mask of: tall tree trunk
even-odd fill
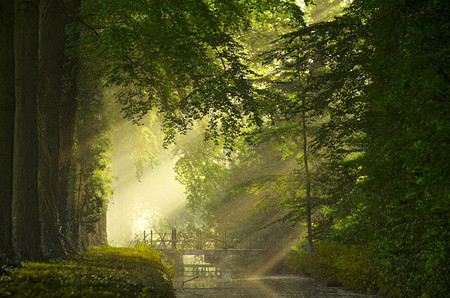
[[[37,115],[37,95],[39,75],[38,66],[39,14],[39,0],[14,0],[15,17],[14,38],[15,60],[15,91],[16,99],[14,144],[13,177],[12,226],[14,251],[21,260],[35,260],[42,258],[40,235],[41,231],[40,226],[38,190],[38,138]]]
[[[39,194],[42,223],[43,246],[45,257],[58,257],[64,254],[62,243],[59,219],[57,190],[59,169],[59,119],[60,115],[59,106],[62,88],[62,79],[64,59],[64,47],[65,37],[64,30],[65,22],[63,4],[62,0],[40,0],[39,47],[39,65],[40,75],[38,103],[39,137]]]
[[[70,54],[65,55],[65,66],[63,69],[63,74],[66,84],[63,88],[60,105],[60,142],[59,147],[60,153],[60,167],[58,189],[58,197],[60,216],[60,222],[66,246],[75,249],[74,244],[70,240],[70,223],[73,219],[74,203],[69,191],[69,183],[70,171],[73,165],[73,147],[74,141],[75,119],[78,103],[77,104],[78,86],[78,74],[79,62],[77,50],[77,44],[80,36],[78,27],[77,18],[81,5],[81,0],[72,0],[65,4],[67,11],[66,26],[68,30],[65,43],[67,51]]]
[[[13,176],[13,153],[14,131],[14,113],[15,109],[14,94],[14,9],[13,0],[2,0],[0,3],[0,173],[1,173],[0,186],[0,258],[2,253],[10,260],[13,256],[12,232],[11,219],[12,190]]]
[[[311,180],[309,168],[308,151],[307,133],[306,120],[306,109],[305,98],[302,101],[302,131],[303,147],[302,145],[304,163],[306,191],[305,197],[306,203],[306,210],[307,232],[307,237],[308,243],[310,250],[310,256],[313,256],[313,248],[312,225],[312,218],[311,195]]]

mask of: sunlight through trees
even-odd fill
[[[138,0],[134,1],[86,0],[3,0],[0,6],[0,221],[0,266],[65,257],[107,242],[106,215],[109,200],[124,197],[139,201],[130,189],[150,179],[162,185],[171,185],[173,192],[167,191],[164,220],[166,226],[179,225],[194,235],[201,230],[210,237],[228,237],[230,244],[251,235],[249,243],[277,235],[280,243],[271,252],[274,257],[296,244],[296,250],[288,258],[289,267],[320,277],[339,271],[336,283],[351,287],[356,282],[343,273],[347,270],[366,277],[362,289],[388,295],[436,297],[448,294],[449,256],[449,110],[449,3],[440,1],[235,0]],[[180,182],[184,194],[172,184],[151,177],[150,172]],[[144,191],[156,196],[156,185]],[[133,217],[132,211],[123,210],[123,217]],[[149,228],[147,221],[141,223],[143,229]],[[327,264],[321,272],[319,262]],[[130,225],[122,228],[131,234]],[[173,203],[180,198],[184,204]]]

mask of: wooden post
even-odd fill
[[[151,229],[150,234],[150,245],[153,246],[152,239],[153,241],[152,237],[153,239],[153,232]]]

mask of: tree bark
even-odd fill
[[[0,173],[1,173],[0,186],[0,258],[2,253],[9,259],[13,258],[14,254],[12,240],[11,208],[12,200],[13,170],[13,153],[14,131],[14,113],[15,109],[14,94],[14,9],[13,0],[2,0],[0,3]]]
[[[39,189],[40,209],[42,221],[42,232],[45,257],[58,257],[64,255],[64,250],[62,244],[58,207],[59,207],[57,194],[59,167],[59,140],[60,118],[59,103],[61,98],[64,57],[64,45],[65,39],[64,28],[65,24],[63,4],[62,0],[40,0],[39,45],[39,68],[40,74],[38,104],[39,142]]]
[[[15,65],[15,90],[16,100],[14,146],[13,171],[12,230],[13,236],[13,243],[16,255],[22,260],[39,260],[42,256],[40,236],[41,231],[40,226],[38,190],[38,137],[37,114],[37,95],[39,75],[38,66],[39,14],[39,0],[15,0],[14,5],[15,16],[14,35]]]
[[[77,44],[80,36],[77,22],[77,18],[81,5],[81,0],[72,0],[65,4],[67,10],[66,27],[69,28],[65,43],[68,54],[65,55],[65,66],[63,69],[63,76],[66,84],[63,88],[60,105],[60,133],[59,142],[60,167],[58,187],[58,197],[60,216],[60,222],[66,246],[75,249],[74,243],[70,242],[70,223],[73,219],[74,203],[69,191],[70,172],[73,165],[73,148],[74,140],[75,120],[78,103],[77,101],[78,89],[78,76],[79,60],[77,50]]]

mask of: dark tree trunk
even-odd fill
[[[10,260],[13,256],[11,215],[13,172],[13,153],[14,131],[14,113],[15,109],[14,94],[14,9],[13,0],[2,0],[0,3],[0,173],[1,173],[0,186],[0,262],[2,253]]]
[[[73,0],[65,4],[67,11],[66,25],[68,32],[65,43],[68,54],[65,57],[65,66],[63,70],[63,74],[66,84],[62,92],[60,107],[60,142],[59,147],[60,153],[60,167],[58,189],[58,197],[60,216],[60,222],[63,236],[66,241],[65,244],[71,248],[75,248],[69,237],[70,231],[70,222],[73,221],[73,206],[74,202],[71,198],[69,190],[70,172],[73,165],[73,150],[75,123],[75,119],[78,103],[77,104],[78,86],[77,82],[79,62],[77,50],[77,44],[80,36],[77,21],[77,16],[79,12],[81,4],[81,0]]]
[[[58,185],[59,163],[59,119],[60,115],[59,106],[62,88],[62,79],[64,59],[64,45],[65,39],[64,28],[65,24],[63,4],[62,0],[40,0],[39,47],[39,65],[40,75],[38,104],[39,136],[39,189],[40,209],[42,221],[42,232],[45,257],[58,257],[64,255],[64,250],[62,246],[61,231],[59,220],[57,189]]]
[[[36,260],[42,258],[40,235],[41,231],[40,226],[38,190],[38,138],[37,115],[37,95],[39,75],[38,66],[39,14],[39,0],[16,0],[14,4],[15,16],[14,39],[15,59],[15,92],[16,98],[14,148],[13,171],[12,229],[13,235],[13,243],[16,255],[22,260]]]

